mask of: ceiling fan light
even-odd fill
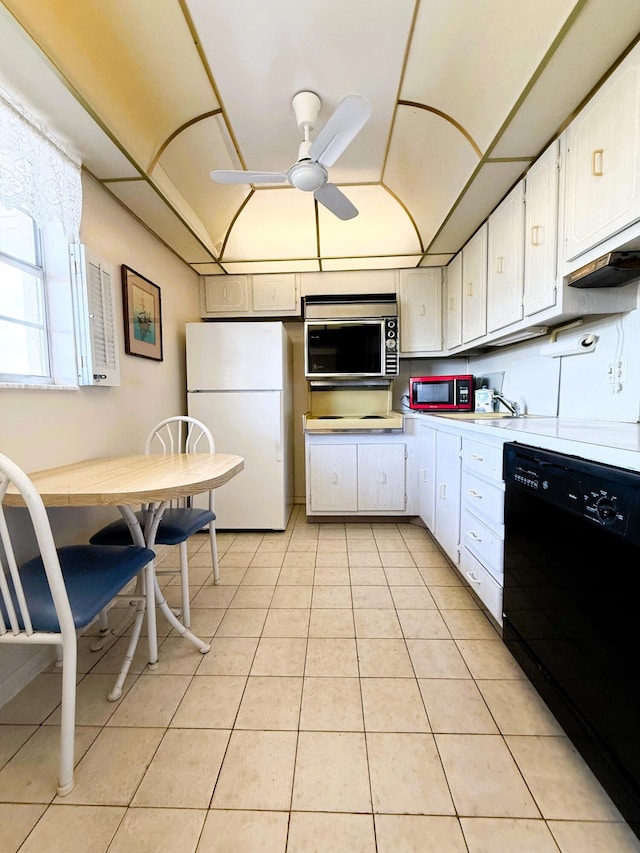
[[[288,176],[290,183],[298,189],[307,192],[314,192],[326,183],[327,177],[327,172],[321,165],[311,161],[303,161],[295,164],[289,171]]]

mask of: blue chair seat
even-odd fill
[[[181,543],[199,530],[215,520],[216,516],[212,511],[206,509],[190,508],[167,508],[162,516],[155,539],[155,544],[166,545],[173,545]],[[124,519],[119,519],[107,525],[92,535],[89,541],[94,545],[124,545],[131,544],[132,540],[131,533],[127,524]],[[144,513],[141,511],[136,514],[140,524],[144,525]]]
[[[124,547],[85,545],[72,545],[57,549],[63,577],[76,629],[86,627],[140,571],[148,563],[156,557],[152,550],[136,545],[128,545]],[[34,630],[45,632],[60,632],[60,627],[41,557],[35,557],[20,566],[20,575]],[[21,629],[25,629],[17,609],[15,592],[9,576],[7,578]],[[7,625],[8,617],[4,606],[0,600],[0,609]]]

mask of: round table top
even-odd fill
[[[194,454],[136,455],[90,459],[28,474],[46,506],[113,506],[157,502],[185,497],[218,488],[238,474],[244,467],[244,459],[238,455],[219,453],[192,453]],[[4,500],[4,504],[18,506],[25,504],[15,487],[9,487]]]

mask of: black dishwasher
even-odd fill
[[[505,512],[504,641],[634,831],[640,836],[640,473],[511,442],[504,445]]]

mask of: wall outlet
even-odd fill
[[[627,359],[624,357],[608,363],[607,374],[607,383],[620,384],[627,382]]]

